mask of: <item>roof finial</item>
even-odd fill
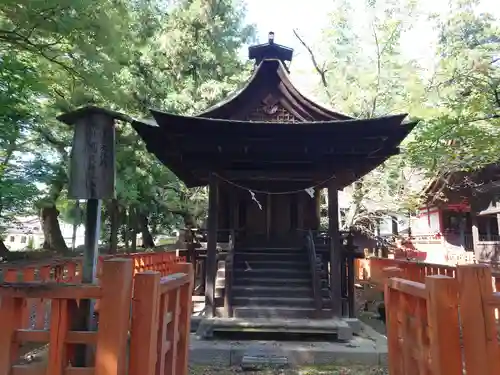
[[[270,31],[268,34],[268,42],[269,44],[273,44],[274,42],[274,37],[275,35],[273,31]]]
[[[283,46],[279,44],[275,43],[275,34],[272,30],[268,34],[268,41],[267,43],[251,46],[249,48],[249,59],[255,59],[255,64],[256,66],[260,65],[263,60],[280,60],[288,71],[288,65],[284,62],[291,62],[293,54],[293,49]]]

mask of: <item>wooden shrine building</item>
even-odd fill
[[[177,175],[188,187],[209,186],[208,239],[206,269],[206,302],[208,315],[246,317],[264,316],[287,317],[341,317],[344,298],[353,296],[353,284],[345,282],[345,254],[339,232],[338,192],[372,170],[399,151],[398,146],[415,124],[403,124],[406,114],[368,119],[356,119],[320,106],[301,94],[290,81],[287,64],[291,61],[293,50],[275,43],[271,32],[269,42],[248,48],[250,57],[256,61],[254,72],[242,88],[220,103],[195,116],[183,116],[152,110],[154,120],[134,121],[133,126],[146,144],[148,150]],[[327,239],[317,236],[320,223],[319,191],[328,187],[329,213],[329,229]],[[231,245],[223,262],[218,260],[217,242],[229,241]]]
[[[426,246],[427,258],[436,259],[443,258],[451,251],[459,252],[464,251],[474,252],[476,261],[487,262],[498,262],[500,258],[500,163],[493,163],[473,171],[460,171],[454,172],[443,178],[434,179],[426,188],[423,193],[426,199],[425,204],[420,210],[419,234],[430,235],[439,240],[434,247]]]

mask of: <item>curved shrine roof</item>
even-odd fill
[[[399,153],[399,145],[416,124],[412,123],[402,123],[407,114],[368,119],[356,119],[320,106],[304,96],[293,86],[281,61],[272,59],[262,61],[244,86],[224,101],[195,116],[175,115],[151,109],[154,120],[136,120],[131,123],[146,144],[148,150],[156,155],[161,162],[167,166],[189,187],[205,185],[211,173],[216,173],[226,180],[253,189],[285,191],[304,189],[334,177],[339,189],[350,184],[375,168],[391,156]]]
[[[299,92],[292,83],[286,70],[281,61],[276,59],[267,59],[257,66],[252,75],[246,82],[241,89],[232,94],[225,100],[211,107],[196,116],[198,117],[224,119],[236,119],[245,120],[253,109],[264,101],[269,105],[279,104],[299,121],[317,121],[340,120],[352,119],[352,117],[330,110],[316,103]]]

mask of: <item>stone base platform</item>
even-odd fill
[[[207,318],[201,320],[198,325],[197,332],[198,336],[203,339],[211,339],[218,333],[241,333],[241,339],[245,339],[245,334],[251,334],[260,333],[282,335],[304,335],[325,336],[326,341],[335,341],[346,342],[350,341],[360,328],[360,322],[356,319],[323,319],[319,320],[299,319],[286,319],[250,318],[246,319],[230,318]]]
[[[291,366],[339,364],[385,365],[387,361],[387,345],[386,338],[364,324],[360,322],[361,330],[359,336],[355,336],[347,342],[316,342],[252,341],[210,340],[203,340],[195,334],[191,334],[190,363],[194,365],[225,366],[241,366],[245,368],[257,368],[261,366],[279,366],[283,367]]]

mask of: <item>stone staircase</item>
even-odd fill
[[[307,253],[303,247],[246,247],[237,249],[234,256],[233,287],[233,305],[235,318],[286,318],[290,319],[313,318],[315,314],[311,273]],[[324,289],[325,297],[328,298],[328,290]]]
[[[348,320],[331,318],[329,292],[326,280],[326,274],[323,268],[323,305],[322,316],[318,316],[314,306],[312,279],[307,251],[302,247],[282,247],[274,246],[260,247],[239,245],[234,251],[234,260],[232,295],[233,318],[222,318],[223,314],[225,265],[223,260],[218,263],[215,295],[219,312],[216,318],[202,320],[196,333],[204,338],[211,338],[217,335],[238,333],[238,339],[245,339],[245,335],[270,334],[274,337],[290,335],[302,335],[307,338],[323,336],[325,341],[349,341],[358,329]],[[318,268],[323,267],[319,261]]]

